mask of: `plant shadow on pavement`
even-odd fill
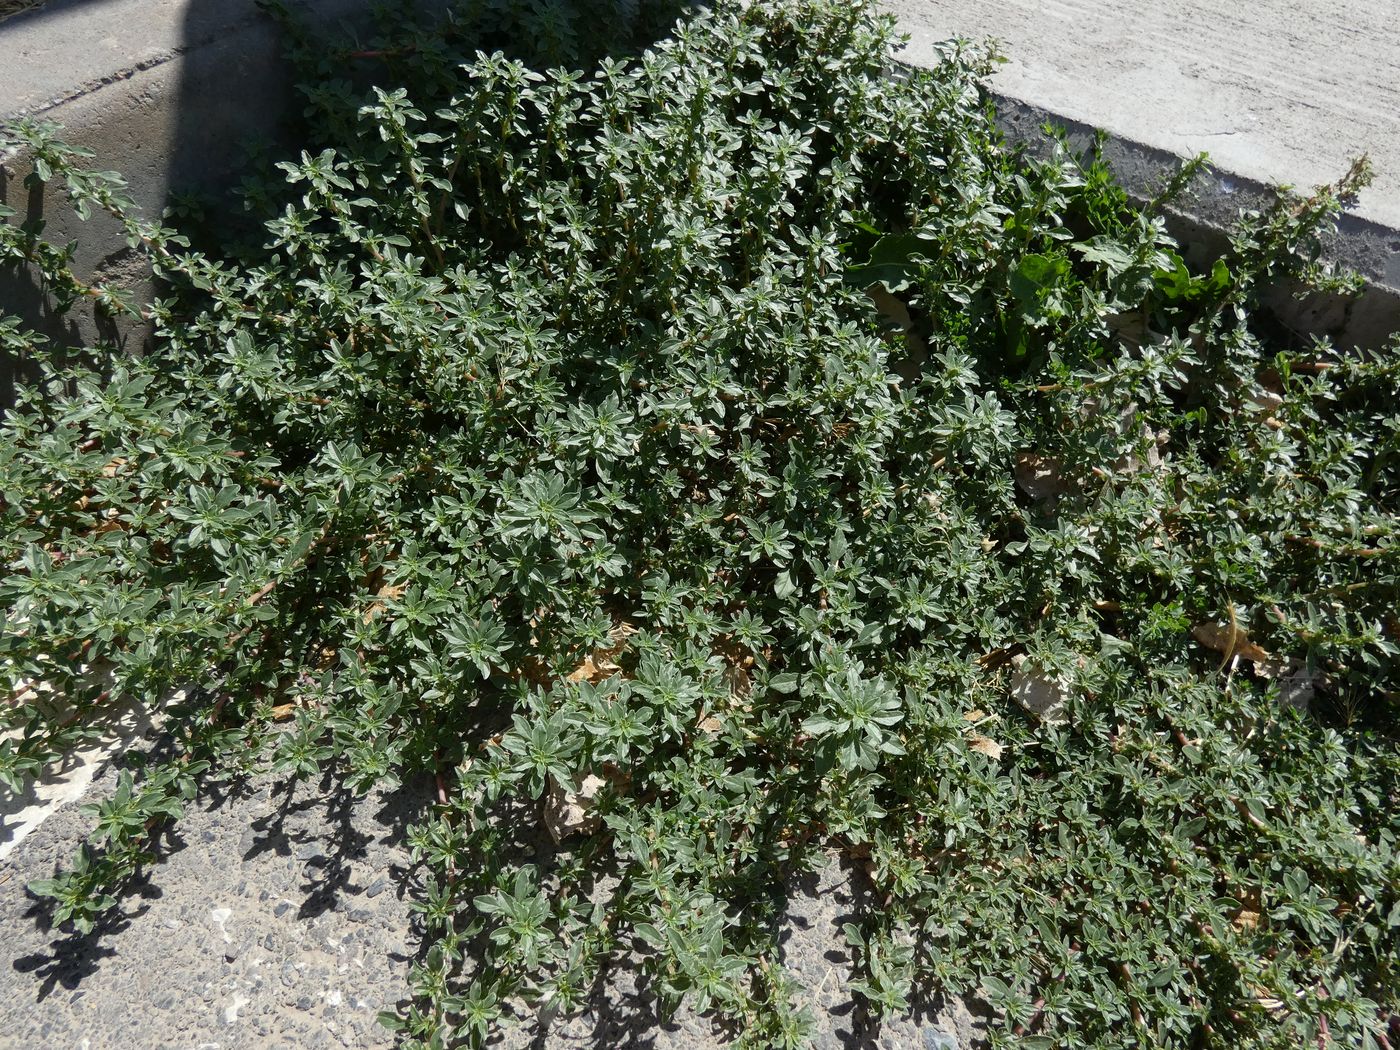
[[[21,973],[32,973],[39,983],[35,996],[35,1002],[44,1002],[59,986],[68,991],[76,991],[84,980],[97,972],[103,960],[116,956],[116,949],[109,943],[112,938],[124,931],[148,912],[149,902],[133,906],[126,904],[109,912],[86,933],[58,931],[46,950],[31,953],[14,960],[12,964],[14,970]],[[26,913],[26,917],[32,917],[40,930],[50,933],[49,910],[43,901],[36,899]],[[161,896],[159,889],[147,882],[133,893],[143,901]]]
[[[299,889],[302,897],[294,916],[299,920],[309,920],[344,907],[371,889],[375,879],[362,885],[354,880],[354,865],[387,853],[386,876],[400,899],[407,870],[401,865],[407,828],[424,815],[429,803],[429,784],[419,779],[370,797],[356,796],[334,771],[327,771],[310,790],[296,782],[274,783],[264,793],[254,778],[244,777],[205,784],[196,807],[202,814],[236,813],[239,807],[274,808],[247,821],[253,840],[250,847],[232,853],[240,865],[227,869],[230,879],[246,871],[245,866],[267,854],[303,859]],[[192,844],[179,825],[165,825],[154,834],[150,849],[156,859],[126,886],[121,902],[85,932],[53,923],[52,902],[26,891],[31,903],[23,914],[39,932],[54,935],[44,949],[13,959],[12,969],[37,978],[36,1001],[43,1001],[58,987],[74,992],[108,960],[119,955],[113,940],[147,917],[153,902],[163,897],[162,878],[168,863]],[[202,845],[209,849],[216,837],[206,830]],[[159,743],[148,753],[161,754]]]
[[[388,849],[396,856],[405,846],[406,829],[421,819],[429,807],[429,783],[417,779],[379,797],[373,826],[366,831],[359,804],[363,801],[335,774],[325,773],[313,792],[299,799],[296,781],[273,786],[271,795],[282,797],[275,810],[251,821],[254,841],[240,856],[245,864],[267,853],[303,860],[302,900],[296,914],[298,919],[312,919],[338,907],[346,900],[365,893],[373,882],[355,883],[354,863],[370,858],[373,848]],[[287,826],[294,815],[315,820],[315,830]],[[399,880],[408,873],[401,864],[391,861],[387,872]]]

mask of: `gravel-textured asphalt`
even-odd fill
[[[0,938],[8,963],[0,968],[0,1047],[101,1050],[125,1048],[377,1047],[390,1044],[374,1016],[398,1001],[413,950],[408,904],[399,887],[407,859],[401,831],[413,818],[419,801],[410,790],[351,802],[347,795],[302,787],[290,798],[261,784],[244,797],[217,799],[191,810],[175,830],[171,852],[107,926],[84,938],[49,929],[44,909],[24,889],[26,882],[51,875],[70,858],[90,825],[77,806],[65,806],[38,828],[0,866]],[[88,799],[99,799],[112,789],[111,771],[96,780]]]
[[[376,1013],[399,1002],[416,946],[405,889],[409,863],[402,833],[428,801],[422,785],[357,800],[329,785],[301,785],[292,795],[257,782],[241,796],[208,799],[179,823],[166,858],[107,926],[84,938],[49,929],[42,906],[23,888],[30,880],[51,876],[87,833],[88,820],[75,804],[59,809],[0,864],[0,939],[6,959],[0,970],[0,1048],[90,1050],[391,1047],[393,1037],[375,1022]],[[850,878],[835,864],[793,891],[784,938],[785,962],[802,983],[819,1019],[819,1050],[963,1050],[976,1045],[981,1022],[963,1003],[926,1006],[911,1018],[874,1027],[856,1012],[846,987],[846,950],[840,929],[855,903]],[[631,1047],[676,1050],[710,1050],[727,1042],[708,1019],[688,1013],[659,1026],[653,1002],[623,976],[581,1016],[556,1020],[545,1033],[526,1022],[501,1038],[501,1047],[542,1049]],[[112,788],[114,770],[99,774],[87,798],[96,801]]]

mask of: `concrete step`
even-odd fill
[[[934,58],[933,45],[950,37],[997,38],[1008,61],[991,82],[998,93],[1070,121],[1101,128],[1115,136],[1184,157],[1207,151],[1221,170],[1258,182],[1310,187],[1337,179],[1355,157],[1369,153],[1376,168],[1376,183],[1360,202],[1358,217],[1400,230],[1400,25],[1394,0],[1261,0],[1247,5],[1217,0],[1009,0],[885,0],[911,38],[905,57],[918,65]],[[1394,277],[1400,282],[1400,255],[1396,255]]]

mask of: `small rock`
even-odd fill
[[[234,993],[232,1004],[224,1008],[223,1014],[225,1023],[230,1025],[238,1022],[240,1010],[251,1001],[240,993]]]
[[[277,904],[273,910],[274,916],[280,918],[284,916],[291,910],[293,906],[290,902],[282,901]]]
[[[1014,670],[1011,678],[1010,689],[1012,698],[1029,713],[1045,724],[1062,724],[1066,722],[1065,706],[1069,685],[1063,678],[1051,678],[1032,666],[1022,654],[1013,659]]]
[[[601,819],[592,811],[597,797],[607,782],[601,777],[589,773],[583,780],[577,793],[566,792],[558,783],[551,780],[550,790],[546,798],[544,812],[544,823],[555,843],[560,843],[566,838],[576,834],[585,834],[597,829]]]
[[[231,909],[223,907],[211,909],[209,913],[211,919],[218,927],[223,940],[227,943],[232,943],[232,938],[227,929],[226,925],[228,921],[232,916]]]
[[[1016,457],[1014,474],[1016,483],[1027,495],[1036,500],[1046,500],[1071,490],[1073,485],[1062,476],[1063,464],[1058,458],[1021,451]]]
[[[1310,671],[1305,662],[1296,658],[1282,659],[1273,658],[1255,663],[1255,672],[1259,677],[1278,680],[1280,707],[1286,710],[1296,710],[1306,713],[1314,697],[1319,678]]]
[[[370,898],[377,897],[389,884],[389,880],[381,876],[374,881],[365,891],[365,895]]]

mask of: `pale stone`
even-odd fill
[[[1013,659],[1015,669],[1011,677],[1010,690],[1012,698],[1029,713],[1045,724],[1063,724],[1068,720],[1064,709],[1068,695],[1068,683],[1062,678],[1048,676],[1029,663],[1024,656],[1018,656]]]
[[[600,818],[593,811],[599,794],[607,782],[601,777],[591,774],[583,778],[576,793],[566,792],[557,782],[552,781],[545,803],[544,820],[547,829],[556,843],[562,842],[565,838],[594,831],[600,826]]]

